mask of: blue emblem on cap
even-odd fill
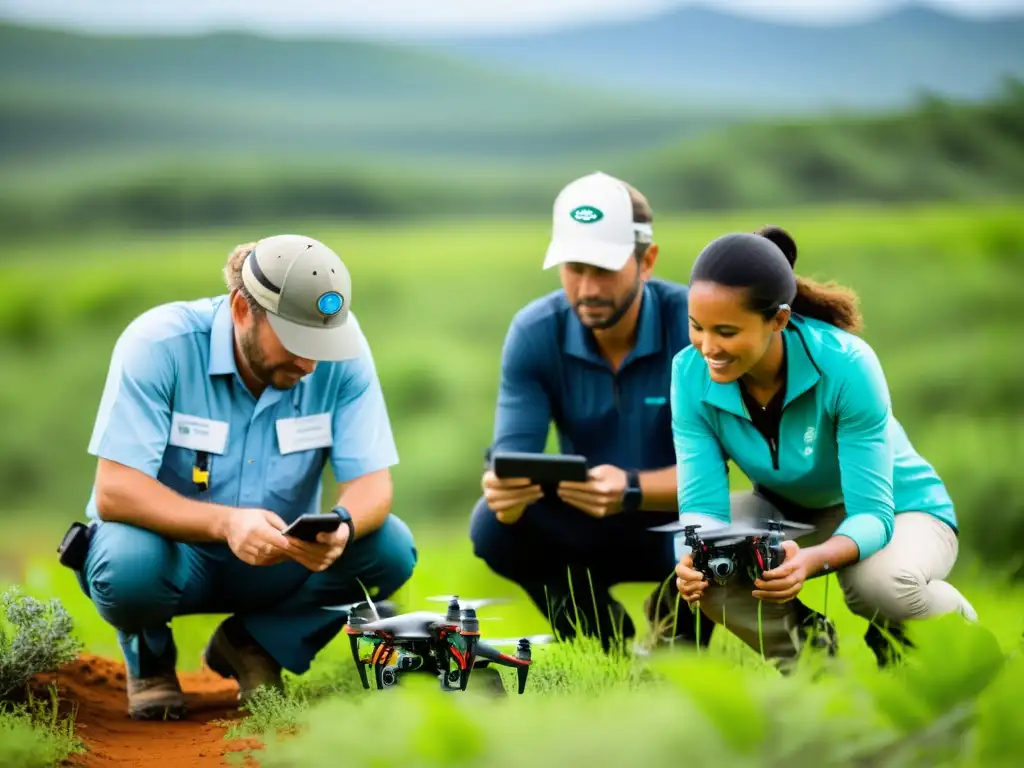
[[[338,313],[342,308],[344,301],[341,295],[336,292],[333,291],[322,294],[317,301],[317,308],[324,316],[332,316]]]

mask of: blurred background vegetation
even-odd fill
[[[465,529],[490,435],[501,343],[511,315],[527,301],[558,286],[556,274],[541,272],[551,204],[561,185],[596,168],[622,176],[647,193],[655,209],[661,276],[684,282],[699,248],[725,231],[778,223],[796,235],[803,273],[840,280],[860,292],[867,319],[866,337],[881,354],[899,416],[915,444],[948,481],[963,521],[963,557],[1020,576],[1019,542],[1024,535],[1024,480],[1015,461],[1024,453],[1024,365],[1020,355],[1024,298],[1024,16],[980,22],[913,7],[861,23],[823,27],[775,24],[685,7],[624,23],[595,23],[544,33],[395,41],[319,36],[315,39],[236,32],[116,35],[0,24],[0,233],[0,421],[0,515],[38,538],[8,537],[5,550],[50,549],[68,522],[82,515],[94,468],[86,448],[113,344],[127,321],[153,304],[220,293],[222,263],[235,244],[282,231],[300,231],[335,246],[354,274],[354,306],[373,345],[400,450],[395,510],[425,538],[451,540],[466,552]]]

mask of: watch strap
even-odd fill
[[[623,501],[623,509],[630,512],[638,510],[642,503],[643,496],[640,484],[638,471],[634,470],[628,470],[626,474],[627,476],[627,483]]]
[[[332,511],[339,516],[344,524],[348,526],[349,530],[349,542],[355,539],[355,529],[351,514],[345,506],[339,505],[333,508]]]

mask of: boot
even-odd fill
[[[178,720],[186,714],[186,701],[174,669],[145,677],[140,677],[132,673],[131,668],[126,668],[126,682],[129,716],[136,720]]]
[[[281,666],[260,646],[252,639],[240,624],[229,618],[219,626],[211,638],[204,653],[204,661],[209,668],[223,677],[236,679],[239,686],[239,700],[242,705],[248,703],[257,689],[263,685],[284,691]]]
[[[901,651],[914,646],[905,634],[901,626],[892,624],[885,630],[897,643],[901,648],[895,648],[879,627],[871,621],[864,636],[865,642],[875,655],[879,669],[885,668],[898,661],[902,655]]]
[[[701,615],[699,625],[699,639],[697,635],[697,612],[679,597],[674,587],[660,584],[645,598],[644,611],[649,624],[653,647],[675,644],[691,644],[706,648],[710,642],[714,624],[708,617]]]

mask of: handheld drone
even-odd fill
[[[786,559],[783,541],[815,530],[814,526],[782,520],[764,519],[761,527],[745,524],[730,524],[711,529],[700,536],[696,531],[703,526],[696,524],[686,525],[676,522],[649,529],[656,532],[685,532],[685,542],[691,549],[693,568],[703,573],[707,581],[721,585],[726,584],[739,572],[746,572],[751,581],[755,581],[764,573],[780,566]]]
[[[476,613],[477,608],[503,600],[460,601],[457,596],[430,599],[448,602],[446,614],[418,611],[381,618],[372,602],[358,604],[350,610],[344,630],[349,637],[352,654],[364,689],[371,688],[366,668],[372,666],[376,688],[381,690],[397,683],[400,675],[409,672],[425,672],[439,677],[442,691],[466,690],[472,671],[493,664],[516,668],[519,694],[524,692],[529,670],[532,663],[531,638],[524,637],[512,642],[517,645],[514,655],[504,653],[493,647],[502,643],[486,643],[481,640],[480,621]],[[369,646],[369,653],[365,657],[360,654],[360,644]]]

